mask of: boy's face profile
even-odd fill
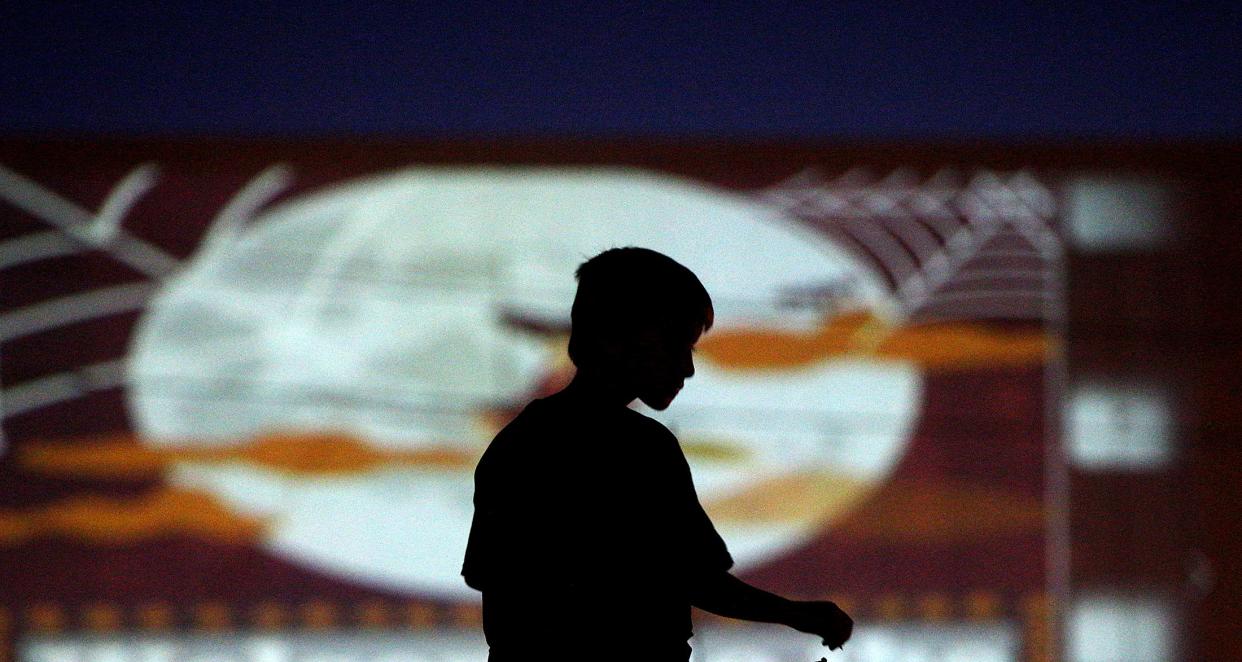
[[[653,409],[665,410],[679,393],[685,381],[694,375],[693,354],[694,346],[701,334],[701,329],[673,331],[654,325],[641,328],[630,338],[622,341],[617,363],[613,365],[618,373],[615,377],[627,385],[634,396]]]

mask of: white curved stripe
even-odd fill
[[[988,223],[977,224],[969,220],[948,237],[943,248],[924,264],[920,274],[927,285],[921,289],[908,287],[906,282],[900,283],[900,291],[912,293],[906,303],[906,311],[911,312],[923,307],[935,294],[938,289],[955,277],[962,265],[975,256],[979,248],[985,244],[999,229],[1000,225]]]
[[[62,233],[55,231],[44,231],[23,236],[0,243],[0,270],[28,262],[74,254],[82,250],[80,245],[66,238]]]
[[[76,322],[88,320],[143,307],[155,287],[147,282],[103,288],[81,294],[67,296],[7,312],[0,316],[0,342]]]
[[[93,391],[103,390],[123,385],[125,381],[124,359],[93,364],[74,371],[60,373],[24,382],[4,390],[2,394],[4,408],[0,415],[6,418],[83,396]]]
[[[760,191],[758,196],[760,200],[785,212],[790,212],[800,206],[814,199],[815,195],[823,190],[824,180],[821,174],[813,168],[808,168],[772,186]]]
[[[934,225],[939,232],[941,230],[937,222],[951,222],[955,227],[958,223],[959,214],[949,206],[949,202],[954,196],[954,192],[950,190],[936,190],[920,189],[912,192],[905,201],[905,205],[920,219]],[[948,231],[940,232],[941,236],[947,236],[952,229]]]
[[[1033,216],[1025,216],[1008,220],[1009,224],[1025,237],[1032,245],[1036,247],[1042,257],[1048,260],[1058,260],[1064,255],[1064,248],[1060,238],[1049,224],[1043,219]]]
[[[876,210],[884,227],[913,253],[915,261],[921,264],[925,263],[930,257],[943,248],[930,229],[915,221],[915,215],[911,213],[909,209],[901,205],[893,204],[884,211]]]
[[[1045,279],[1046,273],[1033,270],[958,272],[990,239],[1009,226],[1036,248],[1032,252],[988,251],[990,257],[1010,256],[1056,258],[1063,252],[1058,238],[1048,222],[1055,210],[1050,193],[1028,173],[1017,173],[1006,180],[992,172],[979,172],[963,184],[955,172],[943,170],[922,186],[907,185],[908,174],[896,170],[877,185],[858,191],[864,194],[859,203],[851,203],[845,175],[837,182],[826,182],[806,170],[764,192],[776,204],[831,216],[856,218],[855,223],[841,223],[838,227],[869,251],[896,280],[895,289],[906,314],[966,297],[987,299],[994,296],[1015,295],[1013,291],[1001,293],[938,294],[940,289],[950,282],[976,282],[996,278]],[[916,218],[928,224],[912,227],[891,221]],[[943,246],[937,239],[937,234],[945,240]],[[840,209],[842,201],[850,208]]]
[[[960,215],[944,207],[944,214],[929,214],[917,213],[917,219],[931,226],[931,230],[939,237],[939,241],[943,244],[947,244],[948,239],[963,226],[964,220]]]
[[[262,171],[247,183],[220,211],[213,220],[205,237],[201,244],[199,255],[222,249],[240,234],[242,226],[259,210],[292,182],[292,170],[284,164],[276,164]]]
[[[863,219],[862,221],[841,226],[845,233],[861,244],[876,257],[884,268],[900,282],[918,273],[918,266],[909,255],[890,235],[874,226],[871,219]]]
[[[826,184],[825,188],[836,190],[851,190],[864,189],[868,187],[870,182],[874,181],[875,177],[871,170],[865,167],[859,166],[855,166],[846,171],[830,182]]]
[[[44,221],[55,226],[72,238],[94,248],[98,247],[96,237],[98,231],[93,229],[97,218],[86,210],[5,166],[0,165],[0,198]],[[162,277],[175,270],[179,264],[178,260],[145,241],[129,236],[118,230],[115,239],[102,249],[116,259],[151,277]]]
[[[1035,177],[1026,170],[1015,172],[1006,183],[1034,214],[1040,219],[1049,220],[1055,218],[1057,207],[1055,196]]]
[[[83,233],[86,226],[93,222],[93,217],[89,212],[57,195],[33,181],[0,164],[0,195],[14,205],[58,227],[76,237],[84,239]]]
[[[1011,226],[1047,257],[1057,257],[1062,253],[1061,243],[1048,221],[1055,209],[1050,196],[1043,187],[1031,188],[1032,178],[1021,173],[1004,182],[996,173],[984,172],[975,176],[968,186],[980,203],[991,211],[995,218]],[[1016,181],[1026,195],[1023,195],[1010,185]]]
[[[157,180],[158,169],[155,164],[148,163],[135,168],[114,187],[102,204],[100,210],[93,221],[86,229],[88,236],[98,245],[102,246],[117,237],[122,220],[131,207],[144,195],[153,188]]]

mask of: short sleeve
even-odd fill
[[[733,565],[733,560],[722,537],[718,533],[699,500],[689,465],[674,434],[657,422],[662,437],[675,457],[671,462],[679,469],[676,473],[677,489],[680,495],[687,556],[685,560],[688,571],[696,574],[728,571]]]
[[[689,523],[687,529],[691,534],[690,545],[692,556],[690,560],[694,569],[701,569],[706,573],[728,571],[733,565],[733,560],[722,537],[718,533],[698,500],[692,481],[689,486],[687,510]]]

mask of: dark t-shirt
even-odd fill
[[[565,656],[594,660],[630,652],[644,659],[686,659],[690,649],[690,585],[700,576],[729,570],[733,560],[698,501],[688,465],[675,437],[663,425],[626,407],[588,404],[564,392],[530,403],[491,443],[475,471],[474,517],[462,573],[468,585],[483,592],[484,627],[494,660]]]

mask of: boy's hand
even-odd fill
[[[787,625],[800,631],[820,636],[823,640],[823,644],[834,650],[839,649],[852,636],[853,620],[834,603],[827,601],[794,602]]]

